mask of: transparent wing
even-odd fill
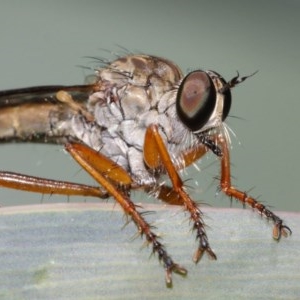
[[[61,90],[68,91],[72,96],[74,100],[81,102],[87,100],[87,95],[95,90],[95,85],[78,85],[70,86],[54,85],[52,86],[41,86],[24,88],[0,91],[0,108],[26,104],[32,103],[33,104],[44,103],[48,103],[57,104],[58,102],[55,96],[57,92]]]
[[[64,86],[56,85],[54,86],[42,86],[0,91],[0,142],[16,141],[45,142],[64,142],[64,139],[68,132],[63,130],[61,132],[53,133],[54,126],[63,128],[68,127],[63,123],[69,122],[74,114],[79,112],[80,108],[85,109],[85,105],[90,93],[96,90],[96,85],[84,85]],[[56,93],[62,90],[66,91],[72,95],[75,103],[63,103],[56,98]],[[74,109],[77,104],[78,110]]]

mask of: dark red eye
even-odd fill
[[[194,71],[186,76],[183,80],[179,88],[177,96],[176,105],[177,113],[180,119],[190,130],[194,131],[198,131],[206,124],[213,112],[216,104],[216,91],[213,83],[211,79],[207,73],[203,71]]]

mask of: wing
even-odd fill
[[[96,90],[96,84],[91,85],[85,85],[63,86],[58,85],[52,86],[42,86],[0,91],[0,142],[14,141],[47,142],[62,142],[69,132],[63,130],[53,133],[54,126],[64,128],[65,122],[71,119],[74,114],[79,112],[74,109],[74,105],[63,103],[56,98],[56,93],[62,90],[71,94],[76,106],[85,110],[85,105],[90,93]]]
[[[81,102],[87,100],[87,95],[95,90],[95,85],[77,85],[71,86],[56,85],[52,86],[43,86],[31,87],[1,91],[0,92],[0,109],[4,107],[9,107],[19,105],[30,104],[46,103],[59,104],[55,96],[58,91],[63,90],[69,92],[76,101]]]

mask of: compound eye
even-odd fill
[[[197,131],[201,129],[208,121],[214,110],[216,103],[216,91],[213,83],[211,79],[207,73],[203,71],[194,71],[186,76],[182,82],[179,88],[176,101],[176,105],[177,113],[180,119],[189,129],[193,131]]]

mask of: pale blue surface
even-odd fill
[[[298,299],[300,291],[299,281],[300,277],[299,262],[300,258],[299,233],[295,230],[294,234],[278,243],[271,238],[272,226],[250,211],[233,209],[205,209],[205,220],[209,227],[207,232],[212,246],[218,257],[218,261],[210,261],[205,254],[197,266],[191,261],[196,245],[194,236],[191,232],[187,216],[176,208],[147,207],[156,212],[146,217],[158,228],[154,231],[160,233],[167,248],[173,259],[187,268],[189,273],[186,278],[173,274],[173,288],[168,290],[165,286],[163,266],[158,263],[156,256],[150,256],[151,248],[143,247],[145,241],[140,238],[133,239],[136,233],[136,227],[131,223],[124,228],[124,215],[118,208],[111,205],[85,208],[81,206],[69,205],[62,207],[44,205],[19,212],[4,208],[0,213],[0,299],[176,299],[264,299]],[[293,229],[299,228],[299,215],[291,213],[282,215]]]

